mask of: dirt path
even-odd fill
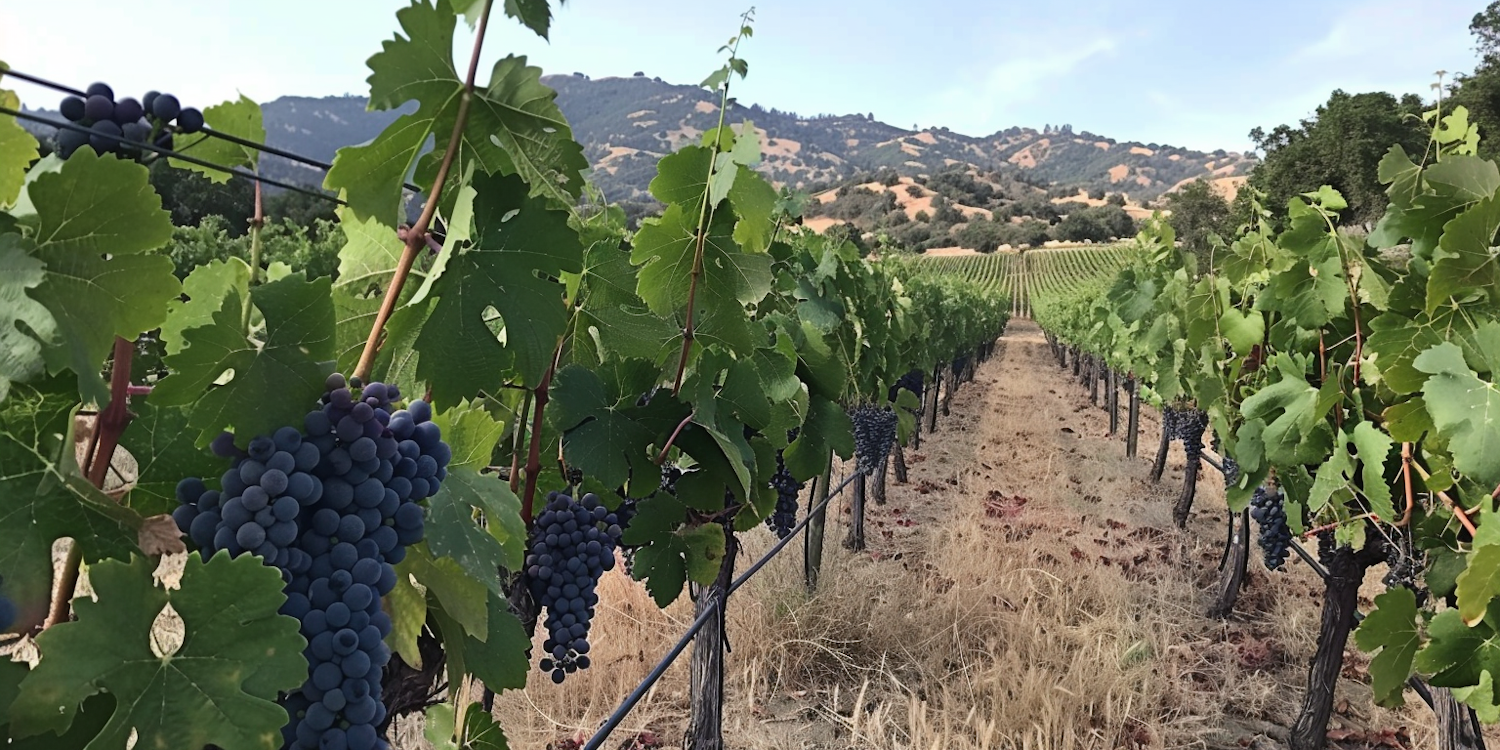
[[[810,597],[801,584],[801,550],[787,550],[729,602],[726,734],[730,748],[765,749],[1233,748],[1278,746],[1295,713],[1319,615],[1317,580],[1301,565],[1270,574],[1255,557],[1235,616],[1227,622],[1207,619],[1224,532],[1223,483],[1212,468],[1201,474],[1195,511],[1186,532],[1171,527],[1171,505],[1181,487],[1183,456],[1175,446],[1161,484],[1148,481],[1160,425],[1153,410],[1142,409],[1141,457],[1125,460],[1123,436],[1107,436],[1107,415],[1053,359],[1037,326],[1014,320],[997,352],[953,398],[951,412],[908,458],[910,483],[889,486],[889,503],[867,507],[866,552],[843,550],[847,503],[841,500],[828,529],[823,585]],[[514,746],[569,748],[602,720],[668,648],[690,618],[685,600],[659,612],[638,585],[614,574],[601,587],[594,667],[560,688],[545,683],[503,697],[496,709]],[[1422,704],[1391,712],[1371,705],[1363,656],[1351,650],[1332,729],[1353,739],[1333,747],[1430,747],[1431,715]],[[636,736],[640,747],[677,746],[686,708],[685,657],[632,714],[609,747]],[[758,556],[774,539],[756,529],[742,535],[748,555]]]

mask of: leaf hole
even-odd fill
[[[152,651],[158,658],[167,659],[175,655],[181,648],[185,639],[185,629],[183,620],[169,602],[158,615],[153,623],[150,634]]]

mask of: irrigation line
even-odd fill
[[[221,165],[152,144],[130,140],[122,136],[104,135],[96,133],[90,128],[63,121],[54,120],[0,106],[0,113],[93,136],[97,136],[154,152],[159,155],[166,156],[237,176],[290,190],[346,206],[345,200],[293,184],[266,177],[238,168]]]
[[[214,130],[205,125],[199,132],[205,135],[218,138],[245,147],[317,168],[326,172],[332,168],[332,164],[266,144],[257,142],[227,133]],[[87,97],[86,92],[46,79],[12,69],[0,69],[0,79],[7,75],[47,88],[79,97]],[[419,187],[411,183],[404,183],[403,187],[417,193],[423,192]]]
[[[712,599],[680,638],[644,679],[624,700],[584,746],[582,750],[599,750],[613,732],[684,650],[694,637],[717,611],[720,599]],[[785,537],[764,554],[726,589],[723,600],[743,585],[771,559],[782,551],[796,535],[804,529],[814,515],[821,511],[860,475],[856,472],[846,478],[819,503],[809,508],[805,518]]]

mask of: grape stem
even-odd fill
[[[1477,529],[1467,515],[1469,511],[1457,505],[1454,500],[1443,491],[1436,491],[1435,493],[1455,515],[1460,522],[1471,535],[1477,535]],[[1411,460],[1411,464],[1425,481],[1431,478],[1430,473],[1417,462]]]
[[[354,373],[358,377],[367,382],[381,343],[384,326],[393,312],[419,251],[427,246],[426,236],[437,209],[447,177],[455,159],[467,121],[473,98],[481,50],[492,5],[492,0],[485,0],[476,28],[476,33],[465,81],[452,131],[422,213],[407,235],[403,252],[382,301]]]
[[[540,458],[544,412],[549,399],[550,385],[562,354],[564,339],[560,337],[555,348],[551,364],[534,390],[534,410],[526,470],[525,492],[522,505],[522,518],[525,525],[530,526],[533,516],[534,499],[541,469]]]
[[[666,460],[669,452],[681,432],[696,416],[695,410],[685,417],[674,430],[657,457],[655,461],[657,465],[663,464]]]
[[[113,352],[110,402],[95,418],[93,431],[83,470],[91,483],[101,491],[121,435],[133,417],[128,409],[131,367],[135,342],[116,336]],[[66,558],[58,580],[57,590],[42,628],[46,629],[66,620],[70,613],[70,605],[75,593],[81,564],[81,547],[75,540]]]

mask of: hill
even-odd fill
[[[861,175],[886,168],[904,176],[930,175],[957,167],[1071,192],[1078,190],[1120,192],[1135,202],[1147,201],[1185,181],[1201,177],[1224,180],[1243,177],[1255,161],[1242,154],[1220,151],[1205,153],[1151,143],[1120,142],[1066,126],[1041,130],[1013,127],[984,137],[967,136],[942,127],[908,131],[859,114],[809,117],[762,106],[733,104],[725,119],[735,125],[749,118],[763,135],[764,162],[760,168],[778,184],[815,191],[842,185]],[[558,91],[558,103],[595,168],[595,181],[611,200],[643,200],[660,156],[696,139],[719,122],[718,97],[698,86],[676,85],[642,75],[593,79],[577,74],[546,76],[543,81]],[[362,97],[336,96],[318,98],[286,96],[262,104],[268,144],[317,159],[331,161],[337,148],[370,140],[400,113],[367,111]],[[315,169],[270,156],[263,164],[266,176],[316,184],[321,178]]]

